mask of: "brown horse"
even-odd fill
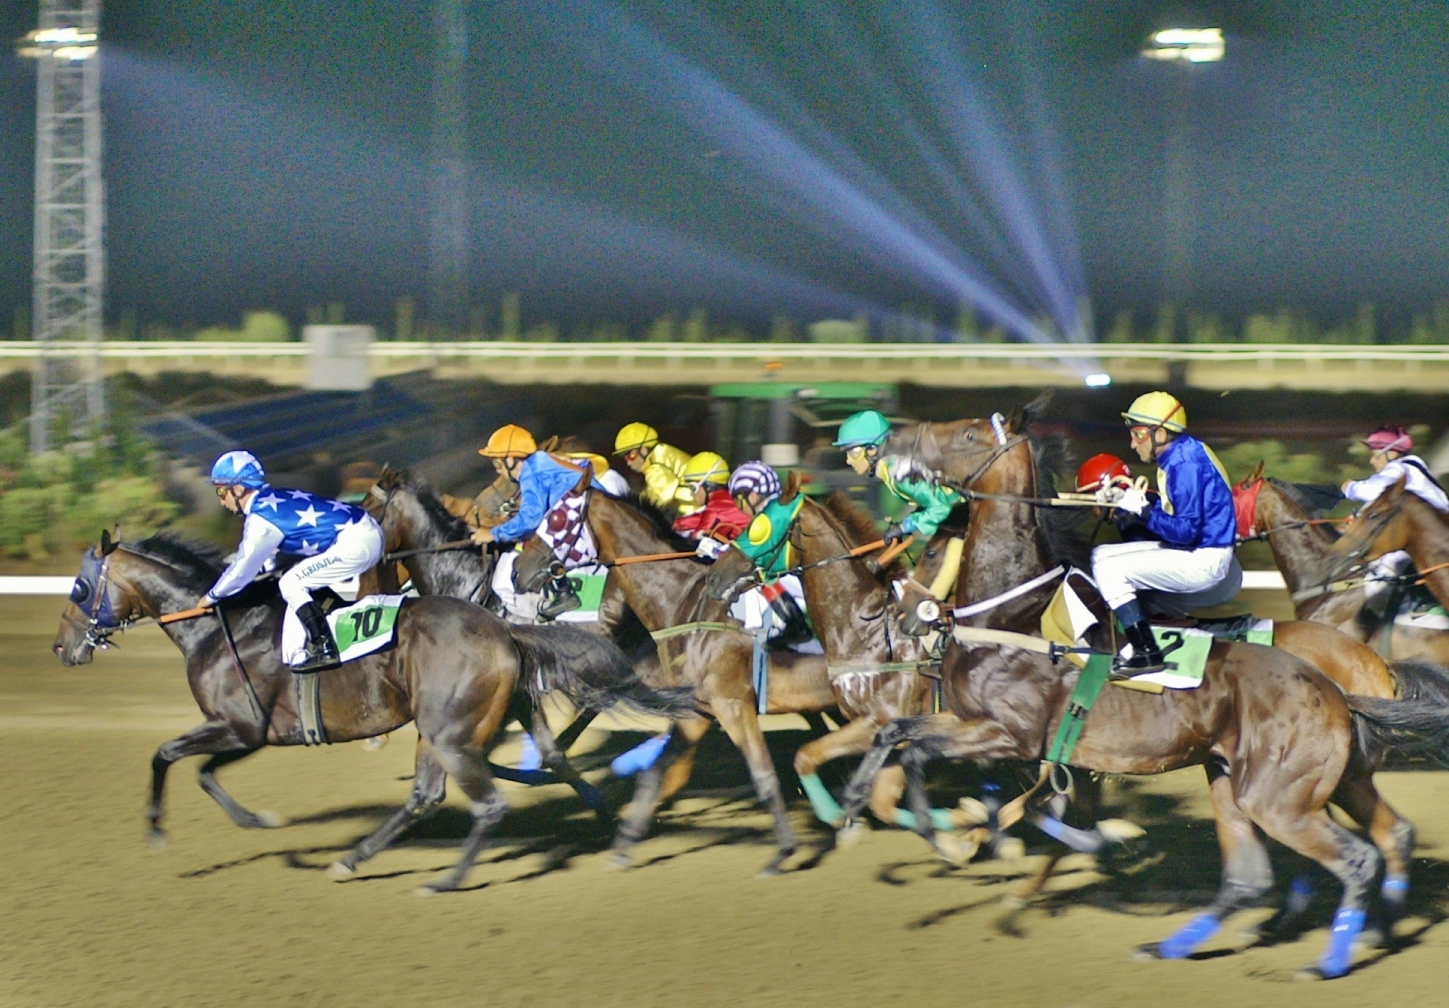
[[[850,557],[851,548],[879,540],[874,521],[845,495],[837,493],[823,505],[806,498],[787,537],[798,561],[810,620],[823,647],[837,706],[849,721],[839,729],[800,748],[794,765],[820,820],[839,826],[842,813],[818,779],[818,767],[831,760],[865,752],[877,730],[894,718],[930,712],[932,697],[931,681],[924,673],[933,662],[916,640],[898,633],[888,578],[905,572],[897,562],[883,572],[870,556]],[[754,563],[739,550],[730,550],[715,562],[705,582],[710,596],[722,600],[756,579]],[[900,768],[888,766],[886,784],[877,779],[876,815],[884,821],[914,828],[914,814],[880,805],[883,786],[893,801],[900,795]],[[938,828],[954,830],[955,824],[948,812],[934,810]],[[781,497],[785,503],[794,498],[798,485],[791,480]]]
[[[1328,552],[1319,583],[1329,583],[1390,552],[1407,551],[1419,575],[1408,579],[1426,585],[1441,605],[1449,606],[1449,519],[1419,497],[1407,491],[1404,478],[1363,508]]]
[[[1212,645],[1202,686],[1157,695],[1107,687],[1095,702],[1071,759],[1072,766],[1109,774],[1154,774],[1191,765],[1205,765],[1226,868],[1221,889],[1210,909],[1146,953],[1165,958],[1184,958],[1215,933],[1224,917],[1260,897],[1273,882],[1268,858],[1257,829],[1331,871],[1345,886],[1328,949],[1314,970],[1326,978],[1347,973],[1352,942],[1362,927],[1371,887],[1385,862],[1389,870],[1382,892],[1387,914],[1394,915],[1406,894],[1413,830],[1378,794],[1355,732],[1379,735],[1378,709],[1391,704],[1412,713],[1400,722],[1444,722],[1436,712],[1393,701],[1347,697],[1317,670],[1282,650],[1219,640]],[[921,834],[933,840],[922,784],[923,765],[932,758],[1026,761],[1040,759],[1066,711],[1079,674],[1028,648],[970,641],[952,640],[942,666],[947,714],[898,720],[880,732],[847,791],[847,814],[860,809],[863,783],[899,745]],[[1052,490],[1039,484],[1026,428],[1031,412],[1019,409],[1010,418],[929,425],[895,448],[907,466],[975,494],[965,547],[968,576],[960,578],[954,604],[994,598],[1050,569],[1056,561],[1037,507],[1012,497],[1036,498]],[[968,627],[1036,635],[1050,584],[965,619]],[[1373,846],[1335,822],[1326,811],[1330,799],[1371,833]]]
[[[1263,476],[1262,463],[1235,489],[1235,493],[1256,493],[1253,512],[1253,533],[1267,541],[1293,600],[1298,619],[1326,624],[1374,647],[1392,661],[1422,659],[1449,668],[1449,632],[1393,625],[1391,614],[1377,626],[1365,618],[1365,595],[1362,585],[1353,585],[1325,586],[1320,576],[1337,537],[1326,524],[1316,524],[1294,485]]]
[[[688,691],[654,691],[638,681],[623,654],[608,640],[574,628],[512,627],[480,607],[450,597],[407,600],[397,616],[394,646],[320,673],[320,708],[327,739],[341,742],[377,736],[414,721],[419,734],[415,782],[407,803],[331,868],[335,878],[351,876],[357,863],[373,856],[442,801],[449,775],[470,799],[473,822],[459,864],[425,889],[435,892],[456,889],[473,863],[490,829],[505,815],[507,800],[494,786],[486,756],[499,729],[514,717],[528,718],[544,690],[557,689],[582,706],[600,708],[620,703],[643,712],[678,718],[694,708]],[[284,606],[273,585],[256,584],[204,614],[165,624],[163,629],[185,656],[190,690],[206,718],[203,724],[162,745],[155,754],[148,818],[151,839],[160,842],[165,778],[171,764],[189,755],[207,755],[199,783],[240,827],[276,825],[239,805],[215,781],[215,771],[268,745],[304,745],[295,674],[281,661],[277,645]],[[111,635],[138,620],[187,610],[222,572],[221,551],[162,533],[134,545],[121,545],[103,532],[99,548],[86,552],[53,648],[65,666],[91,661],[95,647],[106,647]],[[540,715],[531,724],[540,754],[562,776],[571,773]]]

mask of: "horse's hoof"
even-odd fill
[[[386,746],[388,742],[388,735],[384,734],[367,738],[362,741],[362,748],[366,751],[376,751],[380,750]]]
[[[778,877],[783,874],[780,868],[773,865],[767,865],[755,874],[755,878],[760,879],[768,879]]]
[[[152,831],[148,836],[147,841],[148,847],[154,851],[163,851],[167,846],[168,841],[165,832],[158,829]]]
[[[428,885],[425,885],[414,888],[413,893],[416,897],[423,898],[429,898],[438,895],[440,891]]]
[[[287,819],[275,811],[269,810],[260,810],[255,813],[259,828],[272,829],[279,828],[287,825]]]
[[[949,834],[937,834],[934,841],[935,852],[941,859],[951,864],[959,866],[968,862],[975,856],[979,849],[979,845],[973,842],[961,840]]]
[[[1124,819],[1106,819],[1097,822],[1096,827],[1099,833],[1109,842],[1123,844],[1145,837],[1145,830],[1136,824]]]
[[[345,881],[354,877],[356,873],[354,867],[341,860],[333,862],[327,869],[328,876],[335,881]]]
[[[610,857],[606,863],[609,870],[618,871],[626,871],[634,868],[634,864],[629,854],[622,852],[617,852]]]
[[[1018,860],[1024,857],[1026,853],[1025,843],[1020,838],[1012,836],[1001,836],[992,848],[997,859],[1011,861]]]
[[[986,824],[990,818],[990,812],[984,803],[978,799],[967,796],[960,799],[956,810],[952,813],[952,817],[957,827],[962,829]]]
[[[1319,964],[1314,963],[1298,968],[1293,974],[1293,979],[1300,981],[1313,981],[1333,979],[1325,974]]]
[[[1130,961],[1161,961],[1165,959],[1160,949],[1160,943],[1153,942],[1137,946],[1129,955]]]
[[[1379,949],[1388,947],[1388,941],[1384,930],[1377,926],[1370,926],[1364,928],[1354,940],[1354,947],[1365,949]]]
[[[836,845],[838,849],[847,849],[857,846],[869,831],[869,826],[862,820],[850,820],[836,832]]]

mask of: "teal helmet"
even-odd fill
[[[851,415],[840,425],[838,437],[834,442],[835,447],[869,446],[879,446],[886,440],[891,430],[889,421],[883,414],[875,410],[866,410]]]

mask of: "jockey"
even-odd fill
[[[245,588],[280,553],[302,557],[277,580],[286,605],[282,636],[283,657],[295,674],[314,673],[339,664],[338,649],[324,614],[311,595],[311,590],[350,579],[375,566],[383,556],[383,534],[376,520],[359,507],[302,491],[271,488],[260,462],[248,451],[230,451],[217,458],[209,475],[223,508],[245,516],[240,545],[234,559],[198,603],[207,608]]]
[[[789,532],[804,502],[804,495],[799,493],[787,504],[780,503],[781,483],[773,468],[760,460],[741,464],[730,477],[728,491],[737,506],[750,520],[745,530],[732,543],[753,562],[766,583],[745,593],[731,605],[730,614],[744,623],[746,630],[756,630],[766,625],[764,612],[769,609],[777,618],[769,623],[777,626],[784,645],[810,639],[804,615],[805,603],[803,587],[797,574],[786,573],[792,564],[792,549],[788,540]]]
[[[1160,499],[1152,502],[1139,486],[1123,489],[1109,485],[1098,490],[1099,501],[1140,517],[1155,541],[1128,542],[1098,546],[1092,552],[1093,574],[1101,593],[1116,614],[1134,651],[1131,657],[1114,663],[1113,676],[1121,678],[1164,670],[1166,666],[1136,592],[1145,589],[1174,594],[1200,593],[1225,583],[1233,570],[1236,518],[1229,484],[1220,464],[1205,445],[1186,434],[1186,412],[1178,399],[1165,392],[1151,392],[1137,398],[1123,415],[1130,429],[1130,441],[1142,462],[1157,462]]]
[[[641,498],[661,508],[674,509],[680,514],[688,514],[696,508],[692,491],[684,483],[683,476],[691,456],[679,449],[659,441],[658,431],[642,422],[633,422],[622,427],[616,437],[614,455],[623,457],[624,462],[632,471],[643,474],[645,486]]]
[[[472,536],[474,544],[501,543],[519,543],[533,534],[550,511],[577,486],[586,474],[591,475],[591,486],[604,490],[595,466],[589,461],[578,461],[539,450],[532,435],[520,426],[509,424],[495,431],[479,454],[492,459],[499,473],[515,480],[519,487],[518,509],[514,515],[497,527],[477,529]],[[495,569],[492,587],[506,607],[516,612],[519,599],[513,585],[513,565],[517,554],[503,553]],[[566,577],[553,582],[555,600],[548,605],[555,615],[578,607],[581,603]]]
[[[1075,481],[1077,493],[1098,494],[1116,500],[1132,486],[1131,472],[1125,462],[1118,457],[1107,453],[1101,453],[1086,460],[1078,469]],[[1105,510],[1106,518],[1110,520],[1124,542],[1156,538],[1143,525],[1140,519],[1127,512],[1111,508]]]
[[[1371,450],[1370,461],[1376,473],[1364,479],[1344,481],[1341,488],[1343,495],[1350,500],[1366,504],[1371,502],[1401,479],[1405,479],[1405,490],[1417,496],[1442,513],[1449,513],[1449,501],[1444,488],[1431,474],[1422,459],[1412,453],[1413,445],[1412,437],[1401,426],[1381,426],[1361,442]],[[1387,552],[1372,563],[1372,577],[1364,584],[1365,600],[1373,604],[1376,610],[1386,605],[1391,581],[1412,566],[1412,560],[1406,550]]]
[[[693,502],[698,509],[677,519],[672,526],[676,532],[699,541],[699,555],[711,559],[717,557],[750,523],[751,517],[739,508],[727,488],[730,474],[727,462],[717,453],[706,451],[692,457],[685,469],[683,481],[693,494]]]
[[[962,498],[957,491],[922,480],[896,480],[886,459],[880,458],[880,450],[890,433],[890,423],[884,415],[874,410],[866,410],[852,415],[842,423],[833,446],[846,448],[846,463],[859,475],[874,474],[894,496],[917,507],[898,523],[889,526],[882,537],[892,544],[913,534],[924,540],[930,539]]]

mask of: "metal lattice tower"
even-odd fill
[[[468,49],[467,6],[464,0],[433,0],[431,153],[427,191],[429,242],[427,321],[434,334],[455,338],[466,333],[468,325],[467,296],[467,248],[469,224],[466,177],[466,147],[467,125],[466,72]]]
[[[73,420],[71,432],[95,434],[104,420],[105,406],[100,359],[104,276],[101,154],[100,68],[97,45],[101,0],[39,0],[39,27],[22,41],[20,53],[37,59],[37,109],[33,284],[33,337],[43,345],[32,374],[31,450],[38,453],[51,447],[61,417]],[[91,342],[91,351],[78,356],[46,352],[47,346],[64,339]]]

